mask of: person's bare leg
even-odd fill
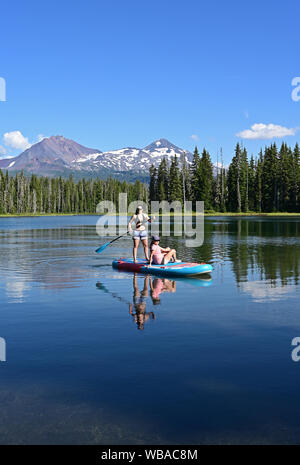
[[[137,275],[136,273],[134,274],[133,283],[134,297],[137,296],[139,296],[139,292],[137,280]]]
[[[146,275],[145,279],[144,280],[144,284],[143,291],[141,293],[142,296],[147,297],[148,297],[148,293],[149,279],[149,275]]]
[[[139,243],[139,239],[134,239],[133,255],[133,259],[135,263],[137,260],[137,252]]]
[[[149,240],[146,239],[142,240],[142,243],[144,248],[144,252],[146,260],[150,261],[149,260],[149,254],[148,245],[148,241]]]
[[[163,264],[167,264],[171,259],[175,259],[173,261],[177,260],[176,259],[176,251],[175,249],[171,249],[168,253],[166,253],[163,260]]]

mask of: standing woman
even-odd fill
[[[128,225],[128,229],[131,234],[132,231],[133,243],[134,243],[133,248],[133,256],[134,262],[137,262],[137,251],[140,239],[143,245],[145,257],[149,262],[148,241],[148,237],[145,225],[146,222],[151,222],[151,220],[147,214],[143,213],[143,209],[142,206],[138,206],[135,213],[129,221]],[[135,228],[136,229],[132,230],[132,225],[133,221],[135,224]]]

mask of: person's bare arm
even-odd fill
[[[131,227],[133,220],[134,222],[135,216],[134,214],[130,219],[128,223],[128,228],[129,232],[132,232],[132,225]]]
[[[151,251],[150,257],[149,260],[149,266],[151,266],[154,253],[154,251]]]

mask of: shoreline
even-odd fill
[[[243,213],[227,212],[228,213],[214,212],[215,213],[209,212],[211,213],[204,213],[204,217],[300,217],[300,213],[275,212],[269,213],[271,212],[266,213],[248,212]],[[20,214],[0,214],[0,218],[22,218],[31,217],[35,218],[42,217],[51,217],[74,216],[103,216],[103,214],[95,213],[39,213],[35,214],[25,213]],[[201,216],[201,214],[193,212],[187,212],[187,216]],[[171,211],[170,216],[173,217],[182,215],[177,215],[172,212]],[[169,216],[166,214],[159,214],[160,217]],[[116,216],[120,216],[122,213],[116,213]],[[127,212],[123,214],[129,216]],[[107,213],[106,215],[112,216]]]

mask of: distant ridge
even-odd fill
[[[142,180],[147,180],[149,176],[149,169],[152,164],[158,167],[163,157],[165,157],[170,161],[176,154],[179,159],[184,155],[189,164],[192,160],[192,154],[173,144],[166,139],[159,139],[142,148],[135,148],[129,147],[111,151],[102,152],[97,149],[88,148],[81,145],[73,140],[58,135],[46,138],[32,146],[16,157],[7,159],[0,160],[0,168],[8,171],[12,173],[22,170],[27,174],[33,173],[38,175],[47,176],[61,176],[66,177],[73,173],[74,178],[82,178],[97,177],[106,178],[111,176],[128,180],[133,180],[138,178]]]
[[[30,173],[34,173],[40,175],[53,175],[61,172],[62,174],[68,168],[71,162],[75,161],[81,157],[94,153],[98,154],[102,153],[98,150],[85,147],[72,140],[64,138],[63,136],[52,136],[41,141],[33,145],[18,156],[12,159],[2,160],[0,167],[4,167],[9,170],[16,171],[23,170]]]

